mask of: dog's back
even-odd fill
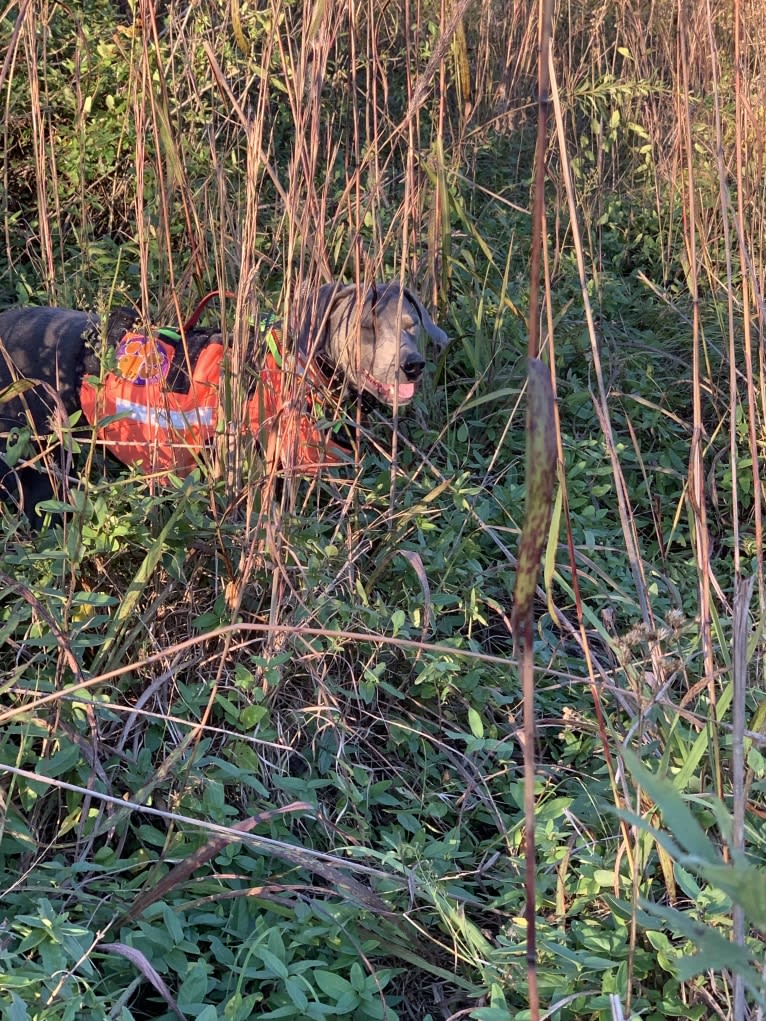
[[[68,415],[79,407],[79,391],[84,371],[93,371],[96,364],[91,348],[98,335],[98,318],[91,313],[47,307],[10,308],[0,314],[0,421],[5,429],[31,420],[39,432],[49,432],[49,422],[58,405],[56,394]],[[37,384],[18,396],[2,401],[3,392],[19,379],[31,380]]]

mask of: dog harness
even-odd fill
[[[143,472],[188,475],[198,464],[199,454],[225,424],[218,397],[227,362],[223,345],[212,340],[203,347],[193,367],[188,392],[176,392],[167,383],[174,360],[185,359],[181,333],[165,328],[144,332],[126,331],[116,345],[116,367],[100,381],[89,375],[83,380],[80,395],[84,415],[106,447],[124,464],[139,466]],[[287,472],[316,474],[319,469],[349,462],[349,452],[323,414],[328,385],[320,371],[299,355],[288,355],[275,317],[267,316],[258,324],[264,355],[247,403],[245,427],[257,438],[268,465],[279,466]],[[184,328],[188,331],[198,320],[200,307]]]

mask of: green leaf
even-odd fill
[[[722,968],[730,967],[746,978],[754,988],[761,982],[758,972],[749,966],[757,963],[757,959],[751,951],[744,947],[740,947],[708,925],[699,922],[687,913],[664,905],[655,904],[641,899],[641,905],[644,909],[662,919],[668,928],[684,936],[699,952],[692,956],[680,956],[675,963],[679,975],[687,979],[706,970],[710,969],[718,971]]]
[[[288,979],[289,971],[283,960],[282,960],[264,946],[258,946],[253,948],[253,953],[260,958],[267,970],[273,975],[283,980]]]
[[[341,1014],[347,1014],[352,1012],[358,1005],[360,1001],[360,996],[352,989],[350,989],[341,995],[336,1001],[334,1007],[336,1013]]]
[[[179,990],[178,999],[179,1005],[190,1004],[202,1004],[206,997],[209,983],[208,968],[202,960],[194,962],[184,977]]]
[[[173,943],[178,944],[182,943],[184,939],[184,932],[183,927],[179,918],[175,911],[168,904],[162,904],[163,909],[162,913],[164,923]]]
[[[240,720],[243,727],[246,731],[252,730],[266,718],[268,717],[269,713],[268,707],[264,705],[251,705],[243,708],[240,714]]]
[[[762,866],[736,859],[732,864],[703,865],[698,870],[711,886],[723,891],[733,902],[741,907],[750,923],[762,932],[766,932],[766,871]]]
[[[359,963],[355,961],[351,966],[350,973],[350,984],[354,991],[360,994],[364,993],[366,986],[366,979],[365,974]]]
[[[83,758],[78,744],[72,743],[63,746],[48,759],[41,759],[37,764],[36,772],[42,776],[53,778],[59,777],[63,774],[68,772]]]
[[[659,777],[647,769],[630,749],[623,748],[622,754],[626,764],[635,781],[639,784],[661,811],[663,822],[678,843],[689,854],[703,862],[719,864],[721,859],[716,847],[697,821],[688,806],[669,780]]]
[[[313,973],[314,979],[321,990],[337,1002],[343,996],[353,991],[351,984],[344,978],[336,973],[322,969],[315,969]]]
[[[406,615],[402,609],[396,609],[392,615],[391,622],[391,631],[393,636],[396,636],[400,631],[404,625],[406,620]]]
[[[275,926],[269,931],[268,940],[268,948],[281,962],[285,963],[286,954],[284,941],[280,930]]]
[[[297,1009],[303,1012],[307,1010],[309,1002],[305,992],[303,982],[294,977],[288,977],[285,981],[285,990],[293,1003]]]
[[[472,707],[468,707],[468,721],[471,732],[475,738],[480,739],[484,737],[484,727],[482,719],[479,713]]]
[[[26,1005],[13,991],[11,994],[11,1004],[6,1013],[7,1021],[28,1021],[29,1016]]]
[[[1,405],[17,398],[36,386],[35,380],[23,379],[19,379],[0,390],[0,405]]]

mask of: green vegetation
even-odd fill
[[[239,309],[285,313],[303,281],[408,278],[453,338],[412,407],[398,417],[372,412],[356,473],[275,484],[241,437],[222,437],[205,471],[169,487],[147,484],[93,450],[83,422],[68,423],[50,442],[50,470],[91,461],[89,474],[59,486],[68,511],[35,535],[6,507],[0,521],[0,1016],[21,1019],[268,1018],[508,1021],[528,1017],[521,683],[509,627],[525,487],[525,376],[535,124],[537,6],[499,2],[347,5],[296,0],[52,4],[13,2],[0,23],[3,144],[0,301],[104,308],[133,303],[171,324],[211,288],[235,290]],[[766,1005],[765,710],[761,631],[764,606],[760,463],[764,430],[764,138],[766,24],[759,0],[729,6],[628,2],[561,6],[555,28],[542,316],[543,356],[554,367],[562,464],[536,613],[537,977],[546,1018],[739,1018]],[[8,460],[29,456],[24,431],[1,439]]]

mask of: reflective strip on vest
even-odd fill
[[[153,428],[160,429],[164,431],[184,431],[201,426],[214,426],[216,418],[216,409],[211,406],[202,406],[184,410],[172,410],[133,402],[118,397],[115,403],[115,413],[126,413],[126,417],[133,421],[146,423]]]

